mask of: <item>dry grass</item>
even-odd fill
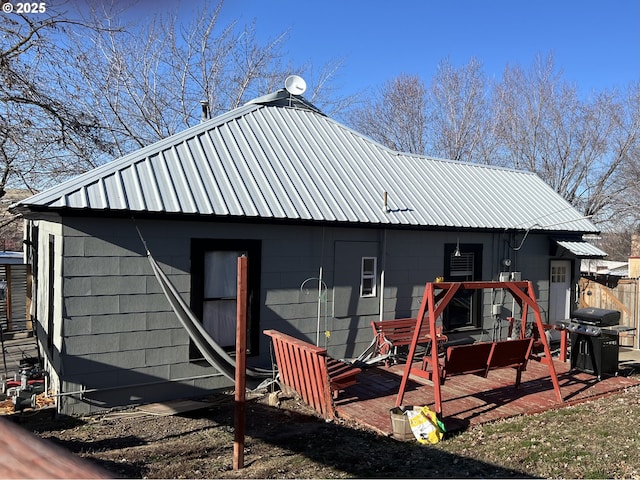
[[[536,415],[519,417],[475,427],[449,438],[435,446],[425,446],[412,442],[404,443],[380,436],[353,425],[337,422],[328,423],[318,418],[306,407],[293,399],[286,400],[279,408],[272,408],[259,400],[249,403],[244,469],[237,471],[232,470],[233,436],[233,404],[224,398],[214,407],[187,415],[159,417],[133,411],[83,419],[52,419],[32,417],[23,419],[24,426],[86,458],[96,462],[117,476],[159,478],[405,478],[413,477],[469,478],[524,477],[563,478],[640,478],[640,437],[635,419],[640,418],[640,386],[624,392],[582,404]]]
[[[640,415],[640,387],[635,387],[623,393],[537,415],[513,418],[477,427],[449,440],[438,447],[449,453],[518,470],[537,477],[554,478],[640,478],[640,432],[637,427],[637,419]]]

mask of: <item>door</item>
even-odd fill
[[[549,310],[549,323],[553,324],[557,321],[565,320],[570,318],[571,284],[571,262],[566,260],[552,260],[550,266],[550,287]]]

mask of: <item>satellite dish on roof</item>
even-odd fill
[[[306,90],[306,83],[304,79],[299,76],[295,75],[290,75],[285,80],[285,88],[290,94],[297,95],[302,95]]]

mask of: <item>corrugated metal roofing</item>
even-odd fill
[[[602,258],[608,256],[608,254],[595,246],[585,241],[561,241],[557,240],[556,243],[571,252],[576,256],[580,258]]]
[[[111,162],[16,204],[14,208],[60,208],[109,211],[162,212],[222,216],[408,226],[596,232],[596,228],[535,174],[490,166],[436,159],[392,151],[312,109],[279,104],[251,103]],[[388,192],[387,209],[383,208],[383,192]]]

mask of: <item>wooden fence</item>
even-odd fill
[[[0,267],[0,324],[4,331],[9,332],[14,332],[31,331],[32,327],[32,323],[30,318],[31,290],[31,274],[29,265],[19,264],[2,264]]]
[[[621,316],[620,325],[628,326],[636,329],[636,331],[621,334],[620,339],[620,345],[630,347],[636,347],[636,338],[638,326],[638,281],[634,279],[620,279],[615,286],[609,287],[594,280],[582,277],[579,284],[580,297],[579,298],[579,308],[585,308],[590,307],[617,310],[621,312]]]

